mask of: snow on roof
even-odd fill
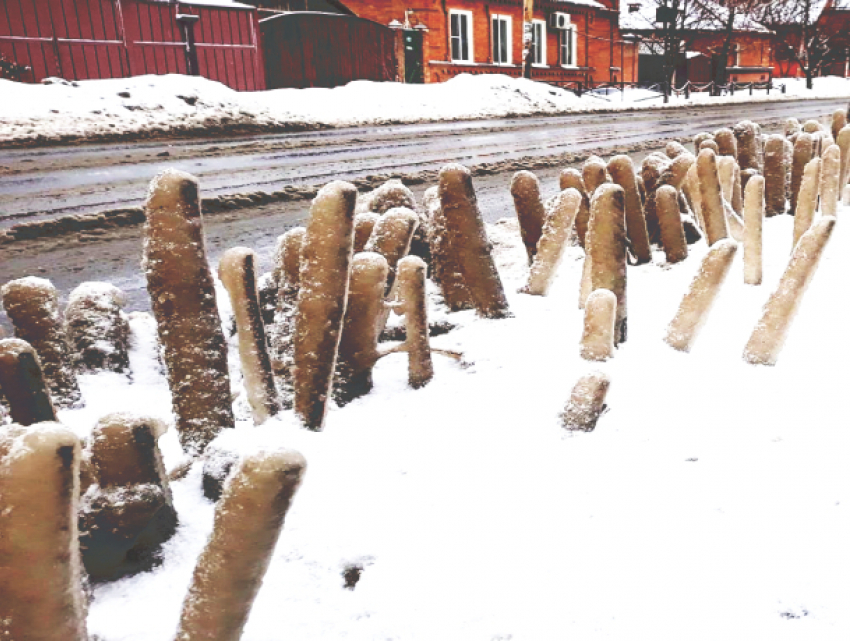
[[[226,8],[231,8],[254,9],[253,6],[229,0],[179,0],[179,4],[195,6],[221,7]]]
[[[577,5],[603,9],[608,10],[609,8],[603,4],[594,0],[554,0],[557,2],[561,2],[567,4]]]
[[[685,29],[699,31],[719,31],[724,29],[725,20],[728,15],[727,9],[713,0],[684,0],[682,6],[685,13]],[[622,30],[628,31],[655,30],[662,26],[656,22],[656,9],[665,4],[662,0],[620,0],[620,26]],[[734,25],[735,31],[762,32],[766,34],[769,30],[748,16],[736,15]],[[814,0],[821,3],[826,0]]]

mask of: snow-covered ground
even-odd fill
[[[373,392],[341,409],[333,407],[321,434],[299,429],[289,412],[257,429],[248,422],[244,398],[235,400],[239,424],[220,438],[245,450],[276,443],[302,451],[309,463],[304,483],[294,502],[243,637],[244,641],[353,639],[439,640],[754,639],[844,640],[850,636],[850,483],[850,436],[846,416],[848,344],[844,319],[850,258],[850,209],[845,208],[776,368],[749,366],[741,358],[743,348],[790,255],[793,218],[786,216],[766,220],[764,284],[744,285],[741,250],[692,354],[677,353],[663,342],[664,331],[707,249],[700,241],[685,262],[667,267],[658,253],[654,264],[628,268],[628,339],[611,361],[594,366],[578,358],[583,316],[577,306],[582,251],[570,248],[548,297],[517,294],[528,270],[515,220],[505,220],[488,229],[514,318],[482,321],[469,312],[447,314],[432,291],[431,319],[447,316],[460,327],[431,341],[434,347],[461,350],[469,367],[435,355],[436,378],[420,391],[407,388],[406,356],[397,353],[378,362]],[[164,564],[153,571],[96,588],[89,616],[90,631],[104,641],[164,641],[172,639],[195,561],[210,531],[214,505],[202,497],[199,465],[172,486],[181,525],[166,549]],[[153,322],[139,316],[133,320],[132,380],[112,373],[81,377],[86,408],[61,412],[60,419],[84,437],[101,415],[117,410],[142,412],[171,421],[168,388],[156,364]],[[567,433],[558,418],[578,377],[598,368],[612,376],[608,410],[592,433]],[[173,427],[159,440],[170,468],[182,459]],[[342,572],[349,563],[365,567],[354,590],[344,589]],[[227,298],[219,292],[219,303],[228,326]]]
[[[0,80],[0,144],[46,144],[74,140],[202,134],[239,130],[268,131],[307,128],[457,120],[659,107],[661,99],[648,99],[645,90],[627,91],[625,96],[614,99],[586,95],[579,99],[571,92],[542,83],[500,75],[462,75],[440,84],[414,85],[357,81],[332,89],[285,89],[243,94],[204,78],[175,75],[151,76],[37,85]],[[850,97],[850,80],[830,77],[815,79],[815,89],[807,90],[803,79],[776,80],[776,84],[786,84],[785,98]],[[714,104],[783,99],[783,95],[776,89],[769,95],[759,90],[753,97],[743,90],[733,96],[711,97],[706,93],[672,99],[669,107],[706,103]]]

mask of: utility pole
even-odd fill
[[[531,50],[533,42],[533,0],[523,0],[523,77],[531,80],[532,61]]]

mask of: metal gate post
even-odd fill
[[[183,32],[185,45],[185,54],[187,70],[188,75],[196,76],[200,75],[198,58],[194,35],[194,26],[200,20],[200,16],[188,14],[176,14],[176,20],[181,26]]]

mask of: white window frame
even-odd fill
[[[578,37],[577,26],[574,24],[570,24],[567,29],[559,30],[558,39],[558,43],[559,63],[561,67],[570,68],[577,67],[577,47]],[[569,31],[571,34],[571,62],[567,64],[561,60],[563,49],[563,45],[561,40],[563,33]]]
[[[461,63],[474,63],[474,58],[473,33],[474,31],[472,22],[473,18],[472,11],[455,9],[449,9],[449,25],[450,45],[449,56],[452,62]],[[451,45],[456,37],[462,42],[464,36],[454,34],[452,30],[453,15],[465,16],[466,18],[468,49],[468,58],[455,58],[453,55],[453,48]]]
[[[495,54],[496,35],[496,26],[498,22],[505,22],[507,25],[507,59],[504,61],[497,61],[495,55],[493,55],[493,64],[501,66],[512,66],[512,41],[513,37],[512,30],[512,18],[510,15],[498,14],[491,14],[491,35],[493,46],[493,50],[490,55]]]
[[[546,60],[547,38],[546,28],[547,28],[545,20],[533,19],[531,24],[533,32],[535,27],[539,25],[541,34],[540,58],[540,62],[532,62],[532,67],[543,67],[547,66]]]

